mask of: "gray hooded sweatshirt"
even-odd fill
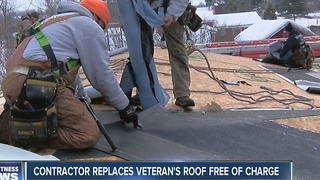
[[[57,8],[57,16],[75,13],[79,13],[79,16],[73,17],[65,21],[57,22],[48,26],[42,30],[43,34],[47,37],[50,44],[58,61],[65,63],[70,59],[80,59],[82,67],[87,78],[93,87],[98,90],[109,103],[118,110],[124,109],[129,103],[129,101],[120,87],[112,69],[110,66],[110,59],[105,34],[101,27],[94,21],[91,13],[84,7],[77,3],[69,1],[62,1]],[[40,61],[47,60],[47,56],[39,44],[37,40],[33,37],[23,53],[23,57],[31,60]],[[82,86],[79,77],[77,77],[74,83],[81,88]],[[54,17],[54,15],[44,21],[48,20]]]
[[[175,21],[177,21],[178,18],[183,14],[187,7],[189,3],[189,0],[170,0],[169,5],[167,8],[167,12],[166,13],[171,15],[173,16]]]

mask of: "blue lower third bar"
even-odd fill
[[[292,180],[292,161],[270,162],[219,162],[60,162],[54,161],[56,162],[27,162],[27,180],[36,179],[271,179]]]

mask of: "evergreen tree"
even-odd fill
[[[275,11],[272,4],[270,3],[269,2],[263,14],[263,19],[269,20],[276,19],[277,19],[277,17],[275,13]]]
[[[281,16],[295,20],[298,17],[302,17],[306,16],[309,12],[311,12],[308,8],[308,1],[306,0],[276,0],[275,3],[276,10],[279,14],[279,16]]]
[[[213,0],[205,0],[205,5],[207,6],[211,6],[213,2],[211,1]]]

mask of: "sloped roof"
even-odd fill
[[[244,12],[240,13],[236,13],[224,14],[220,14],[214,15],[213,19],[215,23],[214,27],[215,26],[217,28],[221,27],[240,26],[249,26],[255,23],[256,22],[261,21],[261,17],[255,12]]]
[[[271,38],[271,37],[280,31],[290,22],[291,22],[294,27],[299,31],[308,36],[314,36],[315,34],[309,29],[300,25],[293,21],[291,20],[285,19],[283,20],[262,20],[258,22],[255,23],[237,35],[234,39],[236,41],[260,40],[267,39]]]
[[[213,21],[214,17],[214,16],[213,12],[212,7],[197,7],[196,12],[196,14],[200,16],[202,19],[202,20],[207,22],[209,21]]]

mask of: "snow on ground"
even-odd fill
[[[295,20],[296,23],[301,25],[305,27],[316,26],[320,26],[320,18],[316,19],[315,19],[299,18]]]

